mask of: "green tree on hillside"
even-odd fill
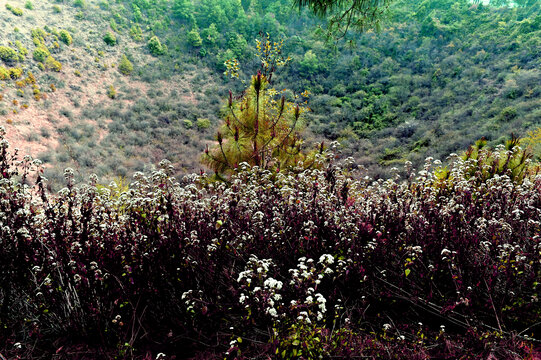
[[[219,2],[215,0],[203,0],[199,3],[196,18],[198,23],[202,27],[206,27],[213,23],[219,28],[217,29],[223,29],[227,26],[230,19],[227,13],[227,9],[231,9],[230,1],[224,0]]]
[[[194,8],[193,4],[191,0],[174,0],[172,6],[173,14],[177,19],[184,20],[190,20],[193,18]]]
[[[152,36],[149,40],[147,45],[151,54],[155,56],[159,56],[165,54],[166,50],[165,46],[163,45],[162,44],[157,36]]]
[[[189,44],[193,47],[199,47],[201,46],[203,42],[199,32],[197,28],[193,28],[190,32],[188,32],[187,36]]]
[[[312,50],[308,50],[305,54],[299,65],[300,65],[300,69],[302,73],[305,77],[309,77],[315,75],[319,68],[319,62],[316,55],[314,54]]]
[[[20,59],[19,58],[17,54],[16,51],[8,47],[2,46],[0,46],[0,59],[1,59],[6,62],[16,62]]]
[[[263,41],[257,40],[258,57],[261,61],[261,70],[251,78],[250,84],[239,99],[235,100],[230,90],[227,105],[223,112],[224,124],[218,132],[216,137],[217,145],[211,149],[207,148],[203,155],[202,161],[214,171],[218,177],[230,174],[243,162],[256,166],[277,171],[295,166],[300,162],[304,162],[305,167],[315,166],[315,152],[308,153],[304,151],[300,130],[302,126],[302,114],[307,110],[305,102],[299,104],[299,97],[288,100],[271,86],[270,82],[276,69],[286,65],[290,59],[283,56],[282,51],[283,42],[274,43],[264,36]],[[238,78],[238,63],[234,60],[227,62],[228,72],[232,77]],[[319,152],[323,151],[322,144]]]
[[[117,41],[117,39],[115,35],[111,32],[109,31],[104,35],[103,39],[106,44],[110,46],[112,46],[116,45]]]
[[[202,29],[201,36],[204,43],[211,46],[215,45],[219,37],[219,33],[214,23],[211,23],[209,27],[203,30]]]
[[[246,40],[242,35],[231,32],[227,34],[228,41],[227,39],[227,47],[232,51],[236,58],[240,59],[244,58],[246,50],[248,45]]]
[[[340,38],[344,37],[351,28],[362,31],[372,28],[379,28],[382,18],[393,0],[294,0],[295,4],[300,7],[307,7],[316,15],[327,20],[328,24],[327,32],[329,36]]]
[[[268,79],[259,72],[258,75],[252,77],[251,82],[241,99],[235,101],[230,93],[223,125],[217,134],[217,145],[211,149],[207,147],[202,159],[203,163],[210,167],[219,176],[231,174],[243,161],[251,165],[272,169],[278,171],[295,165],[307,157],[302,148],[303,142],[299,134],[301,122],[301,116],[306,108],[285,99],[284,95],[277,101],[275,97],[277,92],[269,86]]]
[[[121,73],[125,75],[129,75],[132,73],[133,69],[133,65],[127,57],[126,55],[122,55],[121,61],[120,62],[118,68]]]

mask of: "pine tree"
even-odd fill
[[[256,76],[252,77],[250,85],[239,99],[235,100],[231,92],[225,111],[224,124],[218,132],[216,137],[217,143],[215,147],[211,149],[207,148],[203,156],[203,163],[210,167],[220,177],[230,174],[243,162],[256,166],[277,171],[295,166],[300,162],[304,162],[304,166],[315,166],[315,153],[307,153],[303,151],[303,141],[300,136],[301,120],[305,107],[288,100],[283,95],[279,100],[275,99],[277,92],[269,86],[268,78],[259,71]]]
[[[379,29],[381,21],[393,0],[294,0],[294,4],[302,8],[306,7],[316,15],[327,20],[327,36],[334,38],[341,38],[345,37],[350,29],[355,29],[359,31],[364,31],[373,28]]]
[[[200,35],[199,31],[195,26],[187,35],[189,44],[193,47],[200,47],[202,44],[202,39]]]
[[[129,60],[126,55],[123,55],[122,57],[118,68],[121,73],[125,75],[130,75],[133,70],[133,65]]]
[[[223,112],[224,123],[216,135],[217,144],[211,149],[207,147],[202,157],[202,162],[214,171],[218,179],[230,175],[241,163],[245,162],[252,166],[279,171],[300,165],[304,168],[321,166],[317,151],[306,152],[300,133],[302,126],[302,114],[307,110],[306,101],[301,102],[302,98],[307,98],[310,92],[306,91],[289,100],[270,85],[273,75],[277,69],[286,65],[291,59],[282,54],[283,41],[273,43],[267,34],[261,34],[261,40],[256,40],[257,57],[261,60],[261,68],[257,75],[252,76],[248,88],[236,99],[230,90],[227,104]],[[240,74],[238,60],[230,59],[225,62],[226,70],[224,74],[238,79]],[[323,153],[323,142],[319,147],[319,153]]]

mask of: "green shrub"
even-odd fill
[[[196,122],[196,125],[198,129],[208,129],[211,125],[211,123],[209,119],[205,118],[198,118]]]
[[[46,24],[43,28],[44,33],[45,31],[45,36],[49,34],[58,35],[58,31],[54,28],[51,28],[47,25]]]
[[[141,28],[137,25],[133,25],[130,30],[130,36],[133,40],[137,41],[141,41],[143,40],[143,36]]]
[[[509,121],[515,118],[517,114],[517,112],[516,108],[512,106],[508,106],[508,107],[503,108],[500,114],[501,119],[504,121]]]
[[[44,40],[47,36],[47,34],[43,29],[39,28],[34,28],[36,29],[32,29],[31,34],[32,39],[35,46],[40,46],[44,41]]]
[[[2,66],[0,66],[0,80],[6,80],[10,79],[10,74],[9,70]]]
[[[119,65],[118,68],[119,72],[120,72],[125,75],[129,75],[132,73],[133,69],[133,65],[126,56],[127,55],[123,55]]]
[[[118,32],[118,26],[115,20],[116,19],[111,19],[110,24],[111,29],[116,32]]]
[[[22,16],[23,14],[23,10],[19,8],[11,6],[10,4],[6,4],[5,7],[13,14],[17,16]]]
[[[111,99],[115,99],[117,97],[117,93],[116,90],[113,85],[110,85],[107,92],[107,96]]]
[[[15,50],[12,49],[8,47],[2,46],[0,46],[0,59],[1,59],[6,62],[14,62],[18,61],[19,58]]]
[[[85,0],[75,0],[73,4],[74,7],[83,8],[87,7],[86,6],[86,4]]]
[[[103,10],[108,10],[109,8],[109,4],[107,0],[102,0],[101,2],[100,0],[99,7]]]
[[[33,5],[31,1],[26,1],[25,4],[25,8],[29,10],[33,10]]]
[[[53,12],[57,14],[62,12],[62,10],[60,6],[56,5],[54,5],[52,9],[53,9]]]
[[[116,45],[117,41],[116,36],[110,31],[106,33],[103,38],[104,41],[107,45],[112,46]]]
[[[199,32],[197,28],[193,28],[187,35],[188,41],[192,47],[200,47],[202,44],[202,39]]]
[[[184,121],[183,119],[183,123],[182,121],[184,127],[188,129],[190,129],[194,126],[193,125],[192,121],[191,121],[187,119],[185,119]]]
[[[148,47],[151,54],[155,56],[159,56],[165,54],[166,49],[164,45],[162,45],[158,37],[154,36],[149,39],[148,43]]]
[[[68,31],[66,30],[61,30],[59,33],[61,41],[65,43],[67,45],[71,45],[73,41],[72,37]]]
[[[50,52],[45,45],[40,45],[34,50],[33,55],[34,60],[35,60],[39,62],[43,62],[50,56]]]
[[[25,58],[28,53],[28,49],[25,48],[20,41],[16,41],[15,44],[18,50],[19,54],[18,56],[20,61],[24,61]]]
[[[45,66],[46,68],[54,71],[59,72],[61,71],[62,67],[61,63],[53,58],[52,56],[48,56],[48,57],[45,62]]]

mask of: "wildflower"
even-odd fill
[[[332,255],[328,254],[322,254],[319,259],[319,263],[325,264],[326,265],[330,265],[334,263],[334,258]]]
[[[245,302],[247,298],[243,292],[240,296],[239,301],[241,304],[245,304],[243,303]]]
[[[283,284],[282,282],[272,278],[269,278],[265,280],[264,285],[267,288],[275,289],[279,290],[282,288]]]
[[[445,248],[441,251],[441,255],[443,256],[447,256],[452,253],[451,252],[451,251]]]
[[[277,311],[275,308],[271,308],[267,310],[268,314],[272,316],[272,317],[276,317],[278,316]]]

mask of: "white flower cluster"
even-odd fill
[[[282,300],[282,296],[279,292],[283,287],[283,282],[271,277],[267,277],[268,272],[274,265],[271,259],[258,259],[256,255],[251,255],[249,260],[246,265],[245,270],[240,273],[237,280],[243,290],[239,297],[239,303],[245,306],[245,308],[250,308],[250,299],[264,308],[264,312],[274,318],[280,318],[280,310],[283,306]],[[259,285],[252,288],[251,285]]]
[[[258,259],[256,255],[251,254],[249,260],[246,265],[245,270],[240,273],[237,279],[237,282],[240,283],[244,281],[248,284],[252,283],[252,278],[264,276],[268,272],[270,268],[273,264],[272,259]]]
[[[292,278],[289,284],[292,285],[301,284],[305,282],[305,279],[311,280],[316,271],[313,259],[307,259],[306,257],[302,257],[298,259],[297,269],[289,269],[289,273],[291,274]]]
[[[407,254],[412,257],[416,257],[420,256],[423,252],[421,246],[407,246],[406,249]]]
[[[299,289],[304,289],[304,299],[291,300],[290,304],[290,308],[300,310],[296,320],[310,323],[313,321],[323,321],[327,312],[326,303],[327,301],[321,293],[316,293],[316,289],[324,277],[335,273],[332,267],[335,263],[334,257],[329,254],[323,254],[316,263],[311,259],[304,257],[299,258],[296,269],[288,269],[291,276],[289,284]],[[342,260],[338,260],[336,270],[346,269],[346,262]]]
[[[334,262],[334,258],[332,255],[328,254],[322,254],[319,259],[319,263],[325,265],[325,266],[330,265],[332,265]]]
[[[264,284],[265,288],[272,289],[281,290],[283,285],[283,283],[273,278],[267,278],[264,282]]]
[[[184,292],[181,296],[181,300],[183,300],[186,306],[188,313],[194,313],[197,305],[202,303],[202,296],[203,294],[201,290],[194,292],[193,290],[189,290]]]

